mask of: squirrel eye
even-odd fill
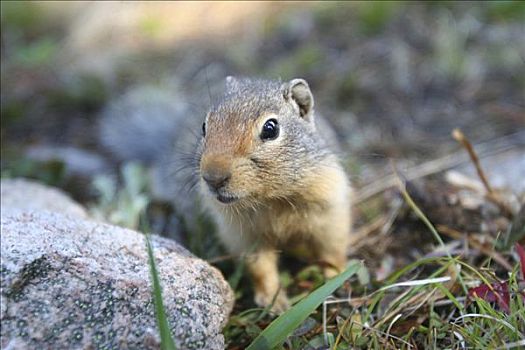
[[[272,140],[276,139],[279,135],[279,127],[278,123],[276,119],[270,119],[265,122],[265,123],[262,128],[262,130],[260,134],[261,139],[264,140]]]
[[[202,127],[202,136],[204,137],[206,134],[206,124],[207,123],[203,122]]]

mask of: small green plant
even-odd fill
[[[94,217],[102,218],[114,224],[134,229],[138,228],[141,216],[150,201],[150,198],[147,193],[148,176],[145,168],[137,163],[127,163],[121,168],[122,182],[122,188],[118,190],[118,185],[116,179],[107,175],[101,175],[96,177],[93,182],[93,186],[99,195],[98,202],[92,206],[90,211]]]

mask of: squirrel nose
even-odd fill
[[[203,178],[206,182],[212,189],[217,190],[224,186],[228,182],[231,177],[231,173],[229,170],[217,169],[211,169],[203,172],[202,175]]]

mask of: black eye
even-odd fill
[[[204,137],[206,134],[206,124],[207,123],[203,122],[202,127],[202,136]]]
[[[278,123],[276,119],[270,119],[265,122],[265,123],[262,128],[262,130],[260,136],[262,140],[273,140],[277,138],[279,134],[279,127]]]

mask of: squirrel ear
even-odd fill
[[[239,84],[239,80],[236,78],[232,76],[227,76],[226,79],[226,91],[228,92],[232,92],[236,90],[237,90]]]
[[[289,82],[285,84],[284,95],[285,98],[294,102],[298,107],[300,116],[304,118],[309,121],[313,118],[313,109],[314,103],[313,96],[310,90],[308,83],[303,79],[294,79]]]

